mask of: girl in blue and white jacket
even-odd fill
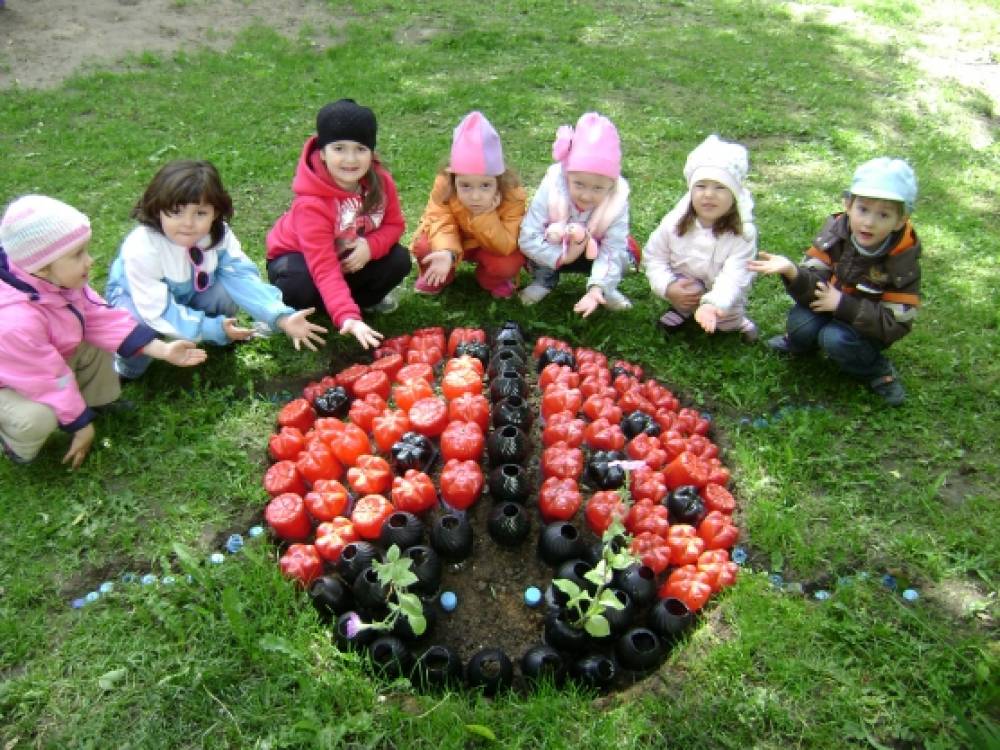
[[[207,161],[179,160],[165,165],[156,175],[131,213],[141,223],[126,237],[110,271],[106,297],[113,306],[129,310],[135,318],[167,337],[223,345],[252,338],[256,329],[239,326],[234,316],[242,309],[262,325],[257,330],[272,331],[279,328],[291,338],[297,350],[302,344],[313,350],[327,330],[307,320],[313,309],[297,311],[283,303],[280,290],[261,279],[258,269],[246,255],[226,222],[232,215],[232,202],[215,167]],[[131,379],[143,375],[151,360],[142,354],[127,358],[116,356],[115,367],[120,376]]]

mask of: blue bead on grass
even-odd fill
[[[167,575],[162,578],[161,583],[166,586],[175,585],[176,581],[175,577],[171,575]]]
[[[111,593],[114,589],[114,583],[110,581],[106,581],[100,585],[98,589],[99,593],[103,594],[107,594]]]
[[[829,591],[822,589],[815,591],[813,595],[816,600],[823,601],[829,599],[831,595]]]
[[[455,610],[458,602],[456,594],[451,591],[445,591],[440,596],[440,602],[441,606],[447,613]]]
[[[221,553],[217,552],[212,554],[209,558],[209,562],[217,565],[223,563],[226,557]]]
[[[772,586],[780,588],[783,584],[784,580],[781,574],[773,573],[768,576],[768,579]]]
[[[91,603],[95,602],[100,598],[100,594],[96,591],[88,592],[84,598],[87,603]]]
[[[77,598],[73,599],[70,606],[74,609],[80,609],[84,607],[87,603],[84,598]]]
[[[158,581],[157,576],[151,573],[143,576],[140,583],[144,586],[148,586],[153,585]]]
[[[535,607],[540,603],[542,596],[541,592],[536,586],[528,586],[524,592],[524,600],[527,606],[531,607]]]
[[[239,534],[233,534],[228,537],[225,545],[226,551],[233,555],[238,552],[244,547],[244,538]]]
[[[897,590],[897,582],[895,577],[888,573],[883,575],[881,579],[882,584],[887,588],[893,591]]]
[[[264,534],[264,528],[258,525],[251,527],[248,531],[248,535],[252,538],[258,538]]]
[[[126,584],[136,583],[137,579],[136,574],[129,572],[125,572],[121,577],[121,581]]]
[[[745,564],[748,558],[748,554],[745,548],[738,546],[733,548],[731,555],[731,561],[741,566]]]
[[[902,598],[908,602],[916,602],[919,598],[919,594],[916,590],[912,589],[906,589],[901,593]]]

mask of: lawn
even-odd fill
[[[237,206],[232,228],[262,269],[265,231],[288,204],[293,166],[319,105],[349,95],[378,113],[380,155],[397,180],[410,232],[415,226],[458,119],[480,108],[500,130],[507,159],[534,189],[548,165],[554,129],[593,108],[613,118],[621,133],[634,236],[642,243],[683,191],[683,157],[712,131],[749,147],[761,248],[798,258],[837,203],[855,165],[876,155],[902,155],[916,168],[921,188],[914,223],[923,243],[924,305],[912,334],[890,350],[910,393],[906,405],[892,411],[815,359],[787,361],[731,338],[686,332],[666,341],[651,323],[662,310],[639,273],[624,281],[635,308],[581,320],[570,311],[580,289],[572,276],[535,308],[483,297],[468,271],[438,300],[405,293],[398,312],[372,320],[388,336],[426,325],[492,325],[515,318],[533,334],[557,336],[641,363],[696,408],[710,412],[733,479],[749,561],[737,585],[712,601],[696,629],[658,673],[628,693],[601,698],[575,690],[503,695],[493,701],[469,694],[428,695],[370,678],[356,655],[338,653],[301,592],[280,578],[273,548],[259,540],[218,566],[204,563],[231,531],[246,532],[267,500],[260,481],[277,409],[303,381],[363,356],[353,340],[333,335],[320,353],[298,353],[277,337],[218,352],[196,371],[157,366],[124,392],[136,409],[99,418],[96,448],[76,473],[59,465],[69,440],[58,436],[29,467],[0,462],[0,733],[4,747],[356,747],[457,748],[491,744],[503,747],[912,748],[996,747],[1000,737],[997,581],[1000,574],[997,443],[1000,439],[1000,295],[996,283],[1000,181],[997,101],[946,76],[941,48],[1000,52],[1000,13],[992,3],[837,0],[828,4],[730,1],[441,3],[330,1],[333,46],[310,44],[311,28],[292,40],[254,26],[225,54],[188,49],[169,56],[141,55],[118,72],[87,72],[50,91],[7,90],[0,101],[0,202],[31,191],[58,196],[92,217],[96,289],[130,224],[129,209],[157,168],[173,157],[209,158],[218,166]],[[764,277],[754,286],[749,311],[766,335],[780,331],[789,302],[777,280]],[[121,584],[124,573],[175,575],[174,586]],[[79,610],[69,604],[110,579],[114,592]],[[908,587],[920,594],[911,604],[899,595]]]

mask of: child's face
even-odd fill
[[[498,192],[498,181],[496,177],[483,175],[461,174],[454,174],[454,181],[456,193],[459,201],[475,215],[491,210],[494,206],[494,202]]]
[[[356,190],[361,180],[367,173],[371,165],[373,156],[369,148],[358,142],[343,140],[329,143],[320,151],[320,156],[326,166],[330,176],[338,186],[345,190],[352,191]]]
[[[877,248],[892,232],[897,231],[905,225],[906,217],[900,210],[897,204],[891,201],[859,196],[853,196],[847,200],[847,211],[851,231],[857,242],[864,248]]]
[[[160,225],[165,236],[173,243],[186,247],[192,247],[211,232],[212,225],[217,216],[217,210],[207,202],[185,204],[168,211],[160,211]]]
[[[69,289],[78,289],[83,287],[88,283],[89,273],[93,260],[88,251],[88,242],[79,248],[62,256],[47,266],[36,271],[34,275],[42,278],[56,285]]]
[[[732,209],[735,199],[729,188],[716,180],[704,179],[695,182],[691,187],[691,198],[694,211],[701,224],[706,227],[714,226],[715,222],[724,216]]]
[[[570,197],[578,210],[583,211],[588,211],[596,207],[607,197],[615,183],[612,178],[594,173],[572,171],[567,173],[567,180]]]

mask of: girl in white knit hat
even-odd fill
[[[20,464],[34,459],[50,434],[57,428],[73,436],[63,462],[76,469],[87,455],[95,436],[95,409],[115,401],[122,391],[112,363],[112,351],[127,356],[140,352],[182,367],[203,363],[207,354],[189,341],[177,340],[168,344],[156,338],[156,331],[135,322],[127,311],[112,308],[87,285],[92,259],[86,250],[92,233],[88,218],[69,205],[45,196],[27,195],[12,202],[0,221],[0,380],[0,443],[6,456]]]
[[[755,275],[745,265],[756,256],[756,230],[752,222],[753,199],[744,184],[748,169],[747,151],[742,145],[724,141],[712,134],[689,154],[683,171],[689,190],[664,218],[651,236],[643,253],[643,267],[654,293],[669,302],[671,307],[659,320],[660,327],[669,332],[677,330],[693,317],[708,334],[718,331],[738,331],[747,343],[755,342],[759,336],[757,326],[745,314],[746,300]]]

